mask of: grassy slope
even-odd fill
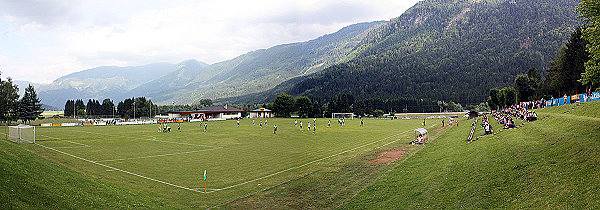
[[[119,187],[102,182],[41,158],[24,149],[19,145],[6,141],[3,134],[0,140],[0,178],[0,209],[35,209],[39,208],[52,209],[108,208],[107,209],[140,207],[155,208],[165,208],[164,204],[154,201],[148,197],[141,196]]]
[[[568,107],[550,108],[538,111],[540,116],[548,116],[548,118],[527,124],[522,128],[502,131],[499,135],[482,137],[474,143],[468,144],[464,141],[469,130],[467,126],[445,133],[438,139],[361,193],[341,207],[354,209],[373,208],[430,208],[435,207],[468,208],[572,208],[580,209],[600,206],[600,195],[595,192],[600,191],[600,177],[598,173],[600,169],[600,120],[597,115],[600,111],[600,102],[584,104],[567,114],[562,114]]]

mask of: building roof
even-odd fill
[[[231,106],[226,105],[222,106],[218,105],[216,106],[206,107],[199,110],[187,111],[170,111],[167,113],[218,113],[237,112],[248,112]]]
[[[252,110],[249,112],[270,112],[273,111],[265,108],[260,108],[258,109]]]

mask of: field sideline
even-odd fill
[[[327,119],[318,119],[316,135],[306,129],[307,119],[303,119],[304,128],[295,127],[292,119],[269,119],[269,127],[260,128],[257,122],[253,127],[251,119],[244,119],[238,129],[234,120],[209,122],[208,132],[204,132],[199,123],[190,123],[182,124],[182,132],[177,132],[177,124],[169,124],[172,129],[172,133],[158,133],[158,125],[52,128],[37,128],[38,145],[24,145],[27,149],[58,163],[90,176],[122,186],[135,192],[157,196],[157,199],[171,203],[175,200],[176,206],[185,207],[209,207],[295,178],[315,170],[312,166],[333,161],[344,160],[344,156],[360,154],[397,141],[404,143],[408,141],[413,129],[420,126],[421,120],[365,120],[365,126],[360,128],[360,120],[347,120],[345,126],[340,127],[334,119],[331,128],[327,128]],[[202,175],[205,169],[208,173],[208,194],[204,194]],[[273,134],[273,124],[278,124],[278,134]],[[431,119],[429,127],[441,123]]]

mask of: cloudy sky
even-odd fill
[[[161,62],[177,63],[189,59],[196,59],[210,64],[230,59],[250,51],[269,47],[280,44],[310,40],[325,34],[334,32],[345,26],[355,23],[390,19],[400,15],[419,0],[366,0],[362,1],[336,0],[252,0],[240,1],[218,0],[166,0],[162,1],[134,0],[99,1],[91,0],[0,0],[0,70],[3,78],[8,76],[14,79],[48,83],[59,77],[73,72],[104,65],[130,66]]]

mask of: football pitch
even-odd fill
[[[331,127],[326,126],[329,119],[317,119],[317,128],[315,133],[306,127],[308,122],[313,123],[311,119],[301,119],[303,128],[294,125],[294,119],[274,119],[268,119],[268,125],[261,128],[257,119],[254,126],[251,119],[241,120],[239,128],[234,120],[208,122],[207,130],[199,123],[181,123],[182,130],[178,132],[176,123],[170,123],[171,133],[159,133],[159,125],[36,128],[37,145],[24,145],[30,150],[41,156],[64,165],[74,170],[109,183],[123,187],[133,192],[154,197],[158,200],[165,201],[181,207],[208,207],[242,197],[297,178],[333,161],[342,161],[350,157],[370,152],[377,148],[396,144],[405,145],[413,135],[413,129],[421,127],[422,120],[390,120],[374,119],[364,120],[364,126],[360,126],[360,119],[346,120],[345,126],[339,126],[336,120],[331,120]],[[442,125],[436,120],[430,120],[426,129]],[[203,178],[205,169],[207,173],[206,186]],[[276,135],[273,128],[276,123],[278,127]]]

